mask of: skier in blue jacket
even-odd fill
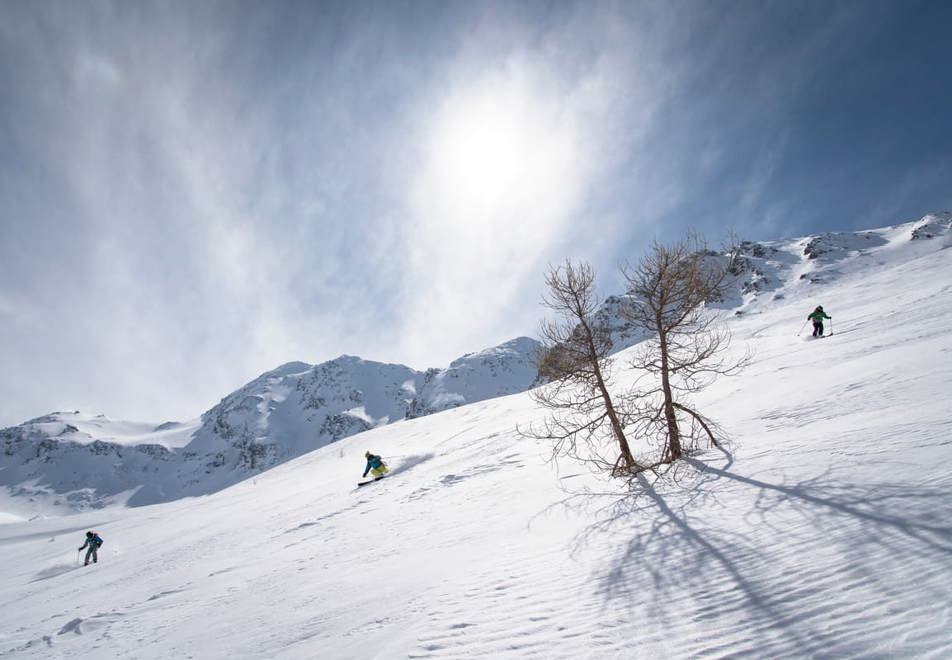
[[[78,550],[80,551],[86,548],[88,548],[85,558],[84,565],[88,565],[91,557],[93,563],[98,563],[98,549],[103,544],[103,540],[94,531],[87,531],[85,542]]]
[[[367,477],[368,472],[372,472],[375,478],[379,478],[385,475],[389,470],[389,469],[382,460],[381,457],[373,454],[369,451],[365,452],[365,454],[367,461],[365,469],[361,478]]]

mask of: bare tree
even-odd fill
[[[629,433],[662,448],[658,461],[646,467],[652,469],[679,460],[704,436],[717,447],[716,424],[696,409],[691,401],[691,395],[704,389],[719,376],[734,374],[749,362],[749,355],[731,359],[727,355],[731,334],[718,315],[705,304],[722,299],[724,283],[735,257],[732,251],[724,259],[706,249],[699,237],[691,236],[671,246],[666,246],[655,241],[637,265],[626,264],[622,268],[629,292],[638,302],[625,308],[624,313],[629,321],[648,332],[652,338],[642,344],[630,365],[640,373],[630,394],[628,409],[631,413]]]
[[[624,429],[625,414],[617,408],[611,393],[611,343],[608,331],[593,320],[597,305],[594,270],[586,263],[574,264],[567,260],[562,266],[549,268],[545,278],[547,290],[543,297],[543,304],[555,313],[555,319],[543,321],[540,328],[542,346],[537,359],[540,377],[548,381],[548,385],[531,391],[534,401],[555,412],[541,425],[522,431],[523,435],[553,441],[553,457],[565,455],[592,463],[601,469],[610,469],[613,475],[634,473],[642,469],[633,456]]]

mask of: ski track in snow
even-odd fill
[[[885,266],[824,285],[822,303],[835,319],[834,335],[823,342],[799,342],[795,330],[816,302],[809,287],[762,312],[731,320],[738,352],[749,341],[756,358],[741,376],[721,381],[697,400],[732,433],[725,451],[709,450],[681,465],[674,480],[648,485],[640,496],[627,495],[568,460],[549,465],[547,446],[518,437],[514,429],[542,416],[525,394],[483,402],[355,435],[213,495],[134,509],[118,509],[0,526],[0,545],[6,560],[0,567],[0,656],[31,658],[621,658],[952,657],[952,429],[947,402],[952,380],[950,249],[895,263],[883,252]],[[394,470],[388,479],[357,489],[365,449],[381,452]],[[87,527],[97,529],[106,539],[97,566],[77,567],[77,548]]]

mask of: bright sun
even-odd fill
[[[519,176],[524,170],[527,158],[522,149],[520,132],[513,118],[505,116],[501,110],[466,113],[461,117],[461,125],[455,129],[445,142],[447,171],[463,196],[471,201],[494,201],[504,195],[509,188],[518,182]]]
[[[507,72],[466,84],[446,96],[428,119],[423,163],[411,189],[419,240],[453,255],[453,268],[460,268],[464,258],[473,262],[504,261],[501,250],[523,250],[529,241],[541,242],[543,235],[556,234],[578,198],[580,152],[574,122],[566,118],[564,102],[544,93],[545,86],[534,83],[533,76]]]
[[[432,137],[430,159],[431,172],[438,176],[445,189],[462,203],[484,206],[497,204],[519,188],[531,174],[539,154],[532,144],[541,127],[533,121],[531,103],[515,90],[478,89],[468,94],[461,95],[447,102],[438,117]]]

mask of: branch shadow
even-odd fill
[[[829,580],[848,579],[886,600],[909,588],[903,582],[878,574],[884,556],[892,562],[919,561],[948,565],[952,548],[952,496],[947,489],[929,485],[842,483],[827,472],[803,481],[773,483],[733,472],[734,456],[722,448],[723,462],[717,465],[695,459],[685,460],[687,474],[674,481],[650,482],[641,475],[634,490],[626,494],[575,494],[560,504],[594,509],[595,520],[573,538],[572,554],[611,543],[618,547],[608,566],[595,577],[606,607],[621,605],[656,618],[663,629],[676,629],[686,623],[733,629],[715,640],[692,634],[692,640],[678,640],[688,655],[713,653],[757,657],[789,653],[809,656],[872,651],[865,637],[844,640],[838,627],[854,614],[834,611],[844,603],[826,595]],[[848,566],[823,564],[828,558],[816,558],[802,574],[790,574],[781,557],[769,556],[777,547],[793,547],[794,565],[800,565],[796,553],[822,547],[827,540],[850,548]],[[725,505],[728,490],[735,510],[738,493],[744,509],[735,511],[742,524],[718,519],[725,513],[733,518],[733,510]],[[784,544],[757,541],[764,534],[785,536]],[[712,519],[701,516],[714,511]]]
[[[835,481],[829,470],[816,477],[798,482],[792,486],[771,483],[732,472],[733,456],[721,449],[725,456],[725,465],[719,468],[690,457],[685,461],[692,466],[712,484],[720,480],[731,480],[760,490],[753,513],[767,525],[767,513],[780,506],[788,505],[802,514],[818,521],[824,517],[844,517],[860,523],[872,539],[888,544],[896,534],[920,542],[924,548],[942,554],[952,554],[952,525],[942,523],[951,519],[952,499],[947,488],[902,483],[858,484]]]

